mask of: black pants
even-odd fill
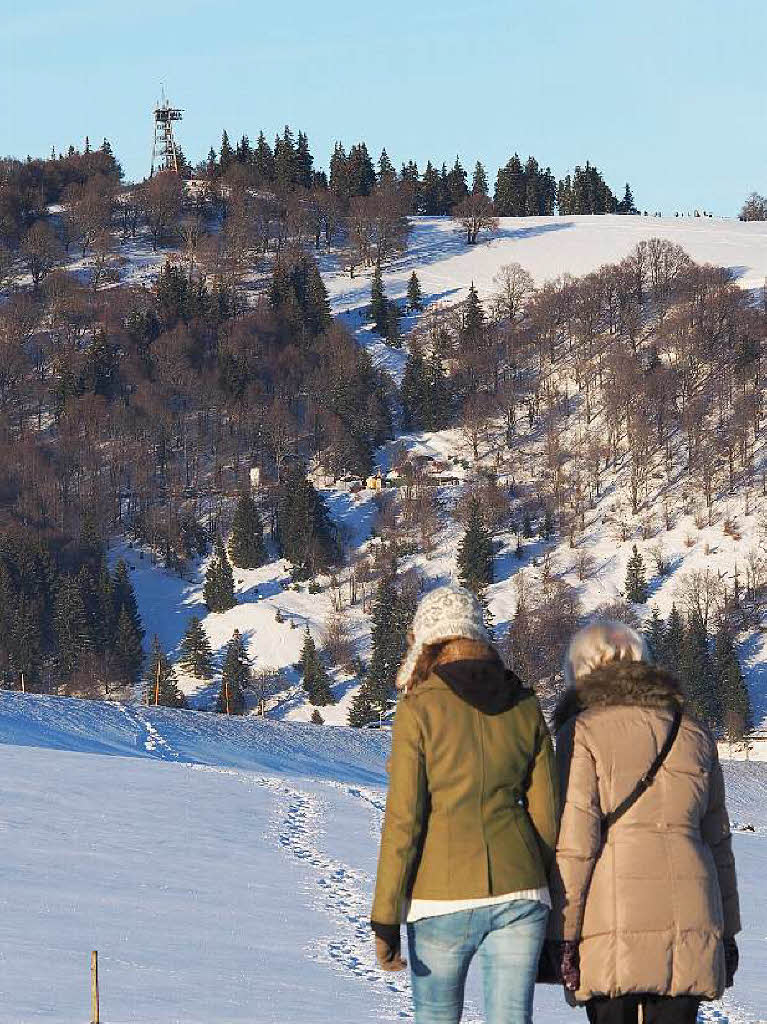
[[[587,1013],[590,1024],[637,1024],[639,1006],[644,1008],[644,1024],[695,1024],[700,1001],[697,997],[686,996],[668,997],[653,995],[630,995],[613,999],[605,998],[593,998],[586,1005]]]

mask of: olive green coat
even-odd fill
[[[394,722],[389,788],[380,851],[372,921],[390,925],[400,923],[406,914],[409,898],[445,900],[482,898],[545,886],[555,847],[557,824],[557,785],[552,744],[535,695],[503,668],[497,659],[484,662],[462,662],[441,666],[410,693],[400,698]],[[458,695],[444,679],[450,677],[461,691],[461,676],[470,700]],[[479,691],[478,704],[492,707],[491,714],[470,703],[472,690]],[[481,699],[483,689],[496,695],[487,705]]]

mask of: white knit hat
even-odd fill
[[[398,671],[396,684],[398,689],[405,690],[409,685],[419,657],[425,647],[438,642],[454,638],[469,638],[491,645],[492,639],[484,621],[484,609],[477,597],[466,588],[451,584],[436,588],[424,596],[417,607],[411,627],[414,640]]]

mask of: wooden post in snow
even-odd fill
[[[158,706],[159,702],[160,671],[161,661],[160,657],[158,656],[157,668],[156,677],[155,700],[155,706]]]
[[[21,672],[21,687],[22,693],[25,693],[25,683],[24,674],[25,673]]]
[[[98,952],[94,950],[91,954],[91,1024],[100,1024],[99,999],[98,966]]]

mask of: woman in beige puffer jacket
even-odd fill
[[[676,740],[654,782],[602,839],[602,819],[632,793],[668,738],[676,710],[684,711],[684,699],[675,678],[648,663],[647,649],[638,633],[617,622],[588,626],[572,640],[564,669],[571,686],[556,711],[557,751],[563,806],[552,889],[553,908],[550,936],[563,942],[563,973],[571,1001],[586,1005],[590,1022],[636,1022],[640,1005],[646,1022],[694,1023],[700,1001],[720,998],[738,963],[734,935],[740,930],[739,906],[723,778],[714,740],[705,726],[684,712]]]

